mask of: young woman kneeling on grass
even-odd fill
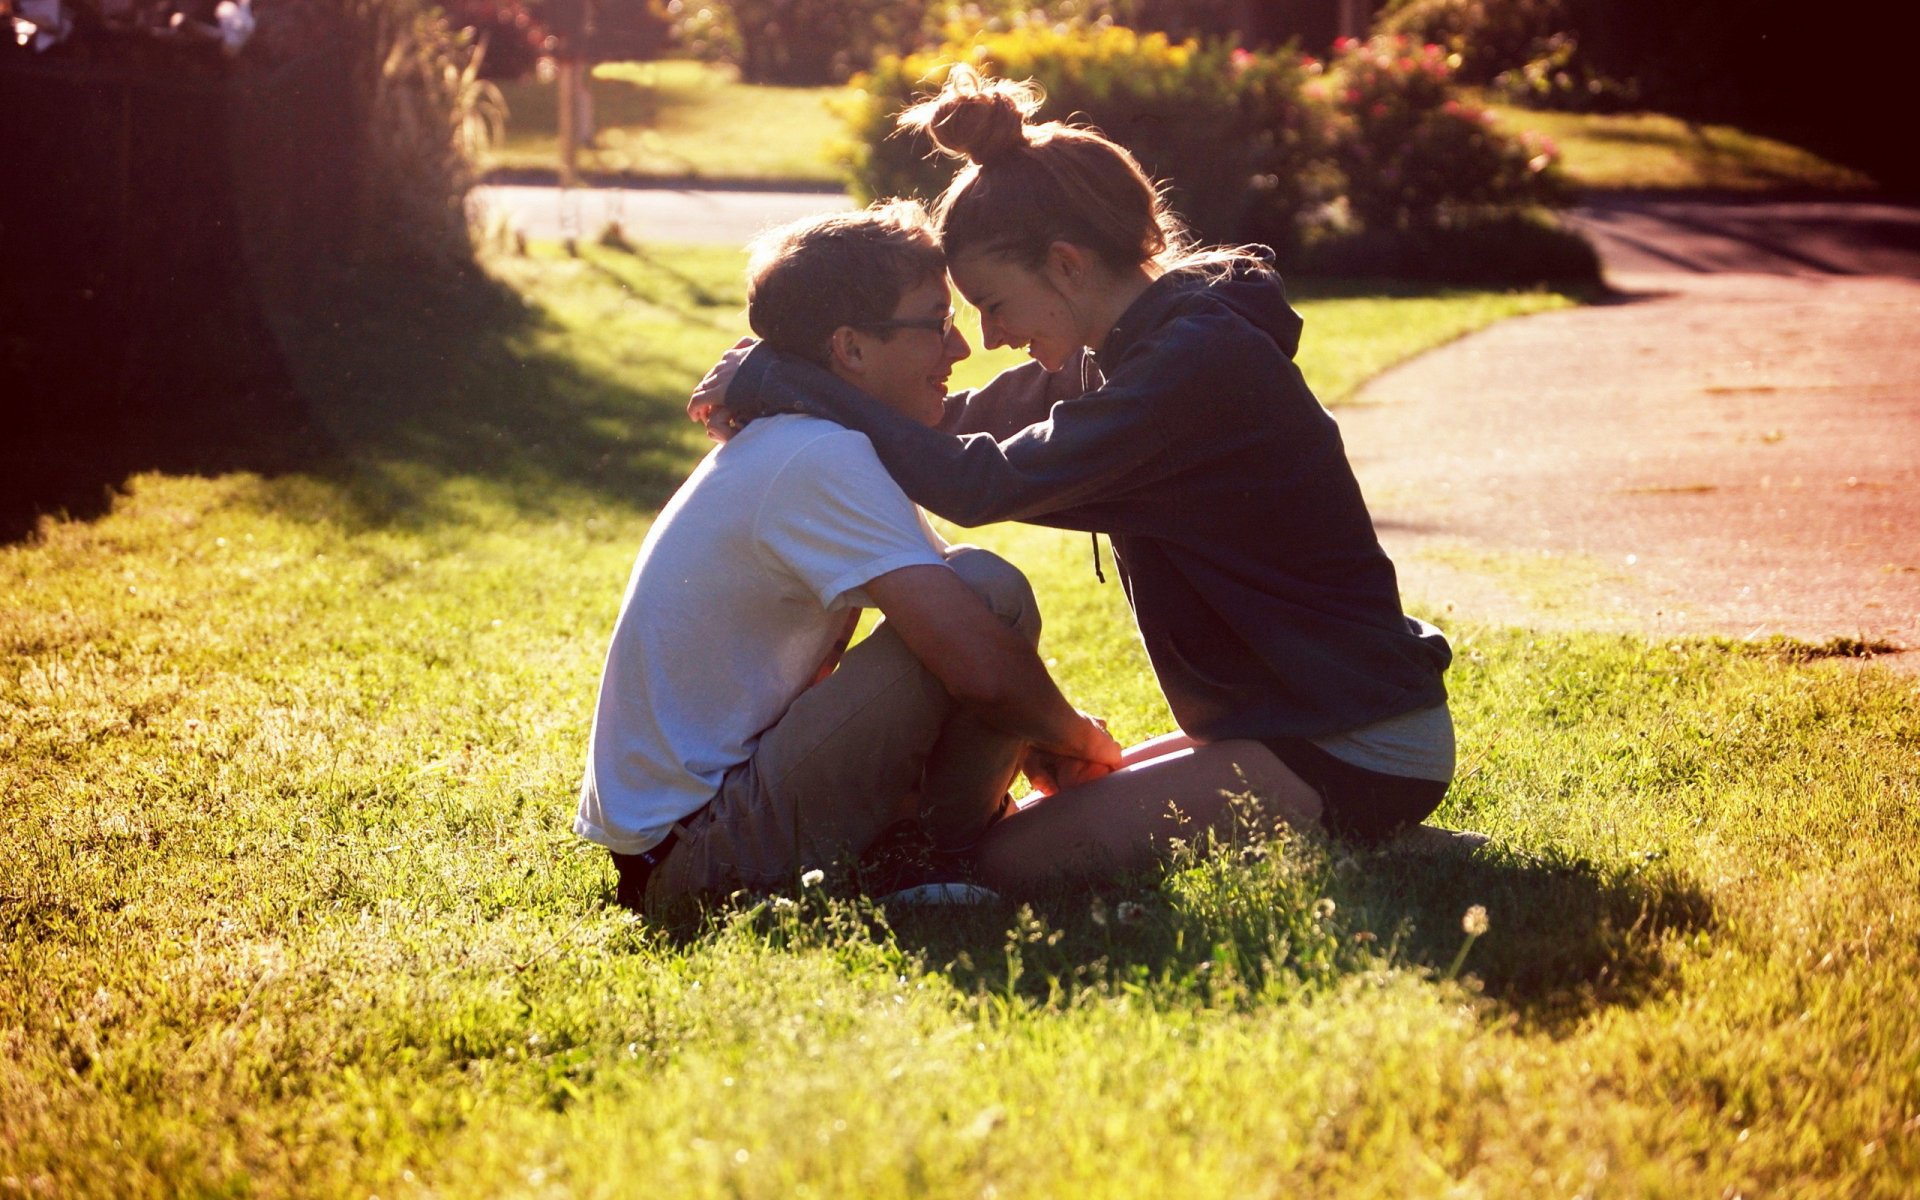
[[[1169,843],[1233,821],[1233,796],[1253,796],[1267,817],[1363,842],[1381,842],[1417,824],[1439,805],[1454,771],[1454,735],[1442,676],[1452,656],[1441,632],[1402,613],[1394,568],[1380,546],[1333,419],[1313,396],[1292,359],[1302,327],[1263,248],[1197,251],[1129,152],[1093,131],[1027,120],[1038,104],[1032,89],[956,69],[941,94],[900,117],[967,164],[940,200],[935,217],[953,283],[981,313],[984,344],[1024,347],[1035,362],[1006,372],[981,391],[951,397],[936,428],[905,420],[814,366],[761,345],[748,352],[725,387],[725,412],[736,421],[772,411],[806,411],[866,433],[889,471],[917,503],[965,527],[1011,519],[1106,534],[1153,667],[1181,732],[1134,747],[1118,772],[1034,756],[1032,773],[1045,792],[1053,774],[1061,789],[1000,822],[980,848],[979,871],[987,884],[1008,889],[1139,868],[1165,856]],[[705,387],[689,413],[707,418],[713,391]]]

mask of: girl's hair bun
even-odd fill
[[[901,113],[899,126],[925,132],[938,149],[954,157],[962,157],[975,164],[985,165],[1027,148],[1027,118],[1038,110],[1043,96],[1036,84],[985,78],[967,64],[954,66],[939,94]]]

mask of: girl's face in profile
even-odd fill
[[[1004,345],[1023,349],[1050,372],[1060,370],[1086,343],[1071,300],[1046,273],[1033,270],[1007,257],[982,253],[950,262],[948,270],[956,287],[981,313],[982,344],[989,350]]]

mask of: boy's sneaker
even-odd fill
[[[1000,902],[1000,894],[978,884],[954,881],[925,883],[901,889],[882,896],[877,900],[880,905],[930,906],[974,906]]]

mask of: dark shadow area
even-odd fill
[[[1606,232],[1606,236],[1613,241],[1683,271],[1696,274],[1710,274],[1719,269],[1711,263],[1701,261],[1685,251],[1685,247],[1673,247],[1610,228]]]
[[[1443,972],[1451,966],[1465,939],[1461,919],[1472,905],[1486,908],[1490,930],[1469,949],[1461,971],[1477,979],[1484,995],[1534,1025],[1558,1030],[1604,1007],[1634,1006],[1660,994],[1669,984],[1662,944],[1670,934],[1711,930],[1716,924],[1710,900],[1697,886],[1651,859],[1611,868],[1567,855],[1504,852],[1495,847],[1475,855],[1385,851],[1363,856],[1329,888],[1349,930],[1367,930],[1393,947],[1395,960]]]
[[[914,954],[963,993],[1034,1006],[1061,1005],[1080,995],[1158,994],[1169,1004],[1250,1007],[1331,989],[1345,979],[1374,969],[1382,953],[1396,966],[1449,978],[1466,939],[1462,919],[1472,906],[1485,908],[1490,928],[1467,949],[1459,976],[1488,1001],[1533,1029],[1559,1034],[1606,1008],[1638,1006],[1673,986],[1665,949],[1671,936],[1715,928],[1712,904],[1698,887],[1650,858],[1611,868],[1569,856],[1527,854],[1490,847],[1479,852],[1394,849],[1355,851],[1310,838],[1283,843],[1256,841],[1222,848],[1211,862],[1172,874],[974,906],[884,906],[861,926],[841,907],[824,918],[801,888],[798,916],[763,913],[769,934],[811,945],[867,936]],[[705,935],[724,914],[690,909],[656,915],[682,944]]]
[[[1462,967],[1484,996],[1533,1026],[1558,1031],[1606,1007],[1636,1006],[1667,988],[1669,968],[1661,950],[1666,934],[1713,928],[1712,905],[1696,886],[1647,864],[1612,871],[1573,858],[1537,858],[1492,852],[1473,857],[1379,850],[1344,859],[1336,851],[1319,892],[1334,903],[1334,917],[1322,927],[1305,914],[1237,904],[1215,906],[1204,915],[1167,902],[1163,891],[1140,896],[1145,912],[1130,925],[1118,926],[1118,900],[1109,900],[1106,926],[1095,921],[1095,899],[1086,893],[1041,899],[1034,908],[1060,938],[1026,942],[1017,958],[1008,958],[1008,916],[908,911],[890,918],[897,939],[948,974],[962,990],[1018,995],[1033,1004],[1088,986],[1104,989],[1156,980],[1184,981],[1208,995],[1223,964],[1231,964],[1232,987],[1258,992],[1272,974],[1291,975],[1280,990],[1318,988],[1365,968],[1366,952],[1385,950],[1396,964],[1446,974],[1465,940],[1461,918],[1475,904],[1487,909],[1491,930],[1471,947]],[[1300,896],[1309,909],[1316,896]]]
[[[106,513],[135,474],[318,473],[335,478],[366,520],[432,517],[425,499],[445,476],[482,475],[506,483],[514,502],[545,512],[560,492],[598,489],[622,505],[658,506],[699,453],[679,399],[699,370],[638,345],[619,347],[621,382],[551,343],[552,319],[473,267],[355,254],[363,239],[350,82],[327,46],[274,68],[245,73],[218,61],[196,64],[135,45],[110,44],[61,57],[0,54],[0,157],[11,169],[0,199],[0,544],[30,537],[44,514],[90,520]],[[671,303],[695,312],[724,302],[661,263],[645,263]]]
[[[684,364],[641,346],[625,347],[622,358],[634,374],[674,381],[646,391],[596,371],[542,343],[556,330],[550,317],[511,289],[479,274],[451,279],[417,275],[397,267],[368,267],[326,279],[300,310],[287,313],[277,323],[300,393],[308,398],[318,424],[344,453],[336,468],[359,521],[423,523],[449,518],[435,499],[440,482],[457,475],[485,478],[525,514],[553,513],[565,494],[594,491],[623,507],[658,508],[684,477],[698,451],[689,447],[681,392],[690,382]]]
[[[0,159],[10,164],[8,183],[0,192],[0,543],[28,535],[43,512],[90,518],[105,512],[129,475],[141,472],[287,471],[324,452],[262,313],[241,248],[239,208],[225,158],[229,114],[224,90],[207,78],[162,76],[139,67],[81,62],[43,65],[9,55],[0,61]]]
[[[1360,230],[1318,240],[1285,254],[1280,265],[1289,281],[1330,280],[1387,280],[1404,287],[1548,288],[1576,296],[1605,290],[1599,256],[1586,237],[1541,214],[1521,213],[1473,220],[1442,228]]]
[[[1696,273],[1736,271],[1767,273],[1901,276],[1920,279],[1920,208],[1863,199],[1759,197],[1712,193],[1662,194],[1621,192],[1594,194],[1585,200],[1575,222],[1600,241]]]

